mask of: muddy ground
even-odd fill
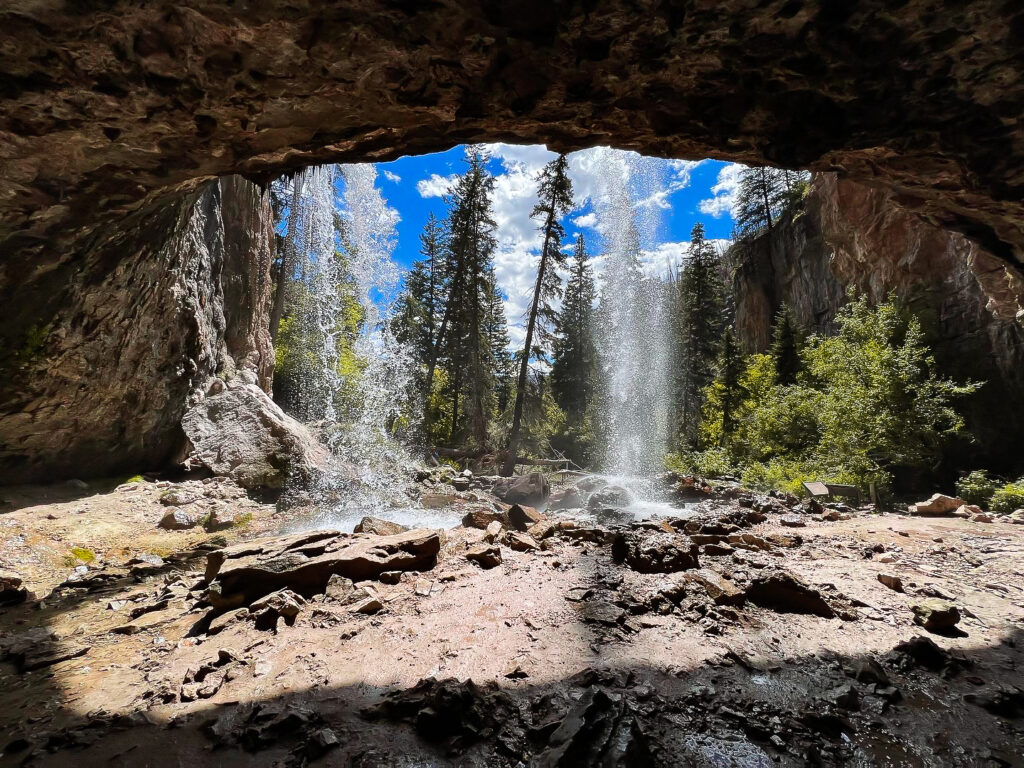
[[[448,530],[433,568],[306,596],[269,624],[247,609],[213,609],[205,597],[206,554],[220,547],[277,533],[291,516],[222,486],[192,504],[235,512],[236,524],[219,531],[158,529],[172,485],[145,482],[119,488],[27,487],[0,491],[0,567],[15,570],[32,594],[24,603],[0,609],[0,750],[3,763],[48,766],[443,766],[589,765],[728,766],[812,765],[943,766],[1024,765],[1024,526],[849,510],[833,522],[762,497],[714,498],[700,504],[693,520],[646,526],[550,526],[532,529],[541,549],[497,535],[501,564],[486,569],[464,555],[488,535],[477,527]],[[955,626],[931,631],[916,623],[913,607],[932,599],[954,604],[961,618]],[[486,509],[486,497],[460,494],[460,505]],[[879,575],[899,578],[902,592],[880,582]]]

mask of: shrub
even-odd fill
[[[740,468],[731,460],[727,449],[713,448],[699,451],[671,454],[666,458],[666,468],[671,471],[686,475],[691,474],[711,478],[737,474]]]
[[[967,503],[988,508],[993,496],[999,487],[999,483],[988,476],[988,472],[984,470],[974,470],[964,477],[957,481],[956,486],[957,495]]]
[[[1018,509],[1024,508],[1024,478],[1021,478],[1016,481],[1005,485],[995,491],[991,498],[990,506],[991,510],[1003,514],[1008,514],[1013,512]]]

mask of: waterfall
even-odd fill
[[[315,424],[334,456],[332,464],[309,490],[322,513],[318,525],[339,523],[409,499],[395,496],[400,484],[394,481],[412,461],[391,431],[406,406],[413,366],[407,353],[395,339],[387,322],[401,275],[392,258],[396,240],[397,213],[387,205],[376,186],[377,172],[372,164],[346,165],[307,168],[294,176],[288,208],[284,250],[291,277],[291,318],[302,331],[293,335],[293,344],[301,347],[295,355],[295,381],[286,399],[289,409],[306,422]]]
[[[654,206],[638,206],[638,201],[654,199],[660,179],[650,162],[634,153],[605,149],[599,155],[601,187],[594,201],[604,248],[604,267],[598,317],[598,340],[605,421],[603,432],[605,470],[618,474],[650,474],[660,470],[668,442],[671,399],[671,367],[673,363],[670,306],[670,287],[662,278],[643,274],[642,247],[653,242],[659,222]]]

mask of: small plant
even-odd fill
[[[1016,481],[1005,485],[997,489],[994,493],[991,498],[990,506],[991,510],[1001,514],[1008,514],[1020,509],[1024,508],[1024,476]]]
[[[988,508],[993,497],[999,487],[999,482],[989,477],[987,470],[974,470],[964,477],[957,481],[956,486],[957,495],[969,504],[976,505],[981,507]]]
[[[236,516],[235,520],[233,524],[236,527],[241,527],[250,524],[253,520],[253,512],[245,512]]]
[[[141,483],[145,482],[145,478],[141,475],[135,475],[124,480],[124,484],[132,484]]]
[[[95,553],[91,550],[83,547],[75,547],[71,549],[69,554],[65,555],[64,560],[64,564],[69,567],[73,567],[82,564],[87,564],[95,561],[96,557]]]

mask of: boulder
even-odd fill
[[[497,511],[492,507],[488,506],[470,508],[463,517],[462,522],[463,526],[469,528],[476,528],[486,530],[492,523],[497,522],[505,527],[509,526],[508,516],[506,513]]]
[[[779,521],[782,526],[787,527],[805,527],[806,522],[801,516],[782,516]]]
[[[876,576],[879,582],[896,592],[902,592],[904,591],[901,579],[895,575],[883,573],[880,573]]]
[[[1011,513],[1007,516],[1006,521],[1015,524],[1024,524],[1024,509],[1018,509]]]
[[[182,427],[192,447],[190,458],[204,465],[216,474],[228,476],[246,489],[281,488],[289,476],[310,477],[318,474],[328,461],[329,453],[306,426],[286,414],[256,385],[238,381],[226,384],[222,390],[207,397],[187,410],[182,419]]]
[[[491,491],[503,501],[510,504],[523,504],[533,506],[542,506],[548,498],[550,491],[550,487],[546,477],[543,473],[536,472],[521,476],[506,478],[501,478],[495,482]]]
[[[931,496],[927,501],[920,502],[910,505],[909,512],[912,515],[934,517],[951,516],[957,509],[965,504],[964,500],[937,493]]]
[[[812,614],[826,618],[833,618],[837,613],[819,592],[787,572],[780,571],[756,579],[745,590],[746,599],[758,606],[784,613]]]
[[[717,605],[743,605],[747,596],[729,580],[725,578],[720,574],[705,567],[685,572],[685,582],[699,586]]]
[[[522,552],[529,551],[538,551],[540,547],[536,540],[528,534],[515,531],[509,531],[505,537],[505,543],[513,550]]]
[[[193,528],[199,525],[202,519],[201,514],[197,511],[188,511],[175,507],[170,507],[158,523],[158,527],[167,530],[185,530]]]
[[[666,573],[699,568],[698,547],[687,537],[677,534],[654,530],[633,530],[617,534],[612,542],[612,555],[615,562],[628,564],[632,569],[642,573]]]
[[[486,541],[492,543],[497,541],[503,529],[502,522],[495,520],[487,525],[484,537]]]
[[[587,507],[592,511],[606,508],[617,509],[628,506],[631,500],[629,492],[624,488],[613,485],[609,485],[592,493],[587,502]]]
[[[433,567],[440,549],[440,534],[435,530],[417,529],[390,536],[356,537],[331,531],[318,531],[246,542],[210,553],[207,558],[205,580],[210,586],[206,597],[215,607],[225,609],[245,605],[269,593],[286,587],[305,597],[324,592],[332,576],[338,575],[356,581],[376,579],[386,571],[423,571]]]
[[[491,544],[479,544],[468,549],[465,555],[466,559],[477,563],[486,570],[497,566],[502,563],[502,558],[500,549],[497,545]]]
[[[238,517],[234,511],[221,507],[215,507],[211,511],[206,520],[205,526],[208,531],[214,532],[229,529],[238,523]]]
[[[604,478],[597,475],[592,475],[579,480],[576,487],[581,491],[585,493],[592,493],[595,491],[605,487],[610,483]]]
[[[196,490],[179,487],[177,488],[170,488],[160,494],[160,501],[164,506],[173,507],[185,506],[203,499],[204,495]]]
[[[394,535],[402,533],[410,529],[406,526],[376,517],[370,516],[365,516],[361,520],[354,528],[354,533],[363,533],[384,536]]]
[[[420,496],[419,502],[424,508],[431,509],[441,509],[452,505],[457,501],[457,497],[453,494],[441,493],[425,493]]]
[[[985,516],[984,511],[978,505],[964,504],[956,509],[952,514],[954,516],[966,519],[973,519],[977,516]]]
[[[525,532],[532,526],[541,521],[543,516],[534,508],[530,506],[519,504],[513,504],[509,509],[507,513],[508,523],[508,527],[520,531]]]
[[[588,688],[573,706],[550,736],[546,750],[531,763],[539,768],[569,768],[573,766],[622,766],[626,768],[637,768],[656,764],[649,747],[645,733],[626,698],[594,686]]]
[[[936,632],[949,631],[959,622],[961,617],[958,608],[952,603],[940,599],[932,598],[911,606],[915,617],[914,622],[929,631]]]
[[[552,510],[574,509],[584,507],[583,497],[577,487],[570,487],[552,493],[549,499],[547,509]]]
[[[20,575],[13,571],[6,569],[0,568],[0,606],[12,605],[23,602],[27,599],[28,593],[27,589],[23,586],[23,581]]]
[[[288,626],[293,625],[297,616],[305,605],[306,601],[290,589],[285,588],[266,595],[252,602],[248,607],[249,614],[254,620],[258,628],[265,629],[275,629],[278,619],[283,618]]]

